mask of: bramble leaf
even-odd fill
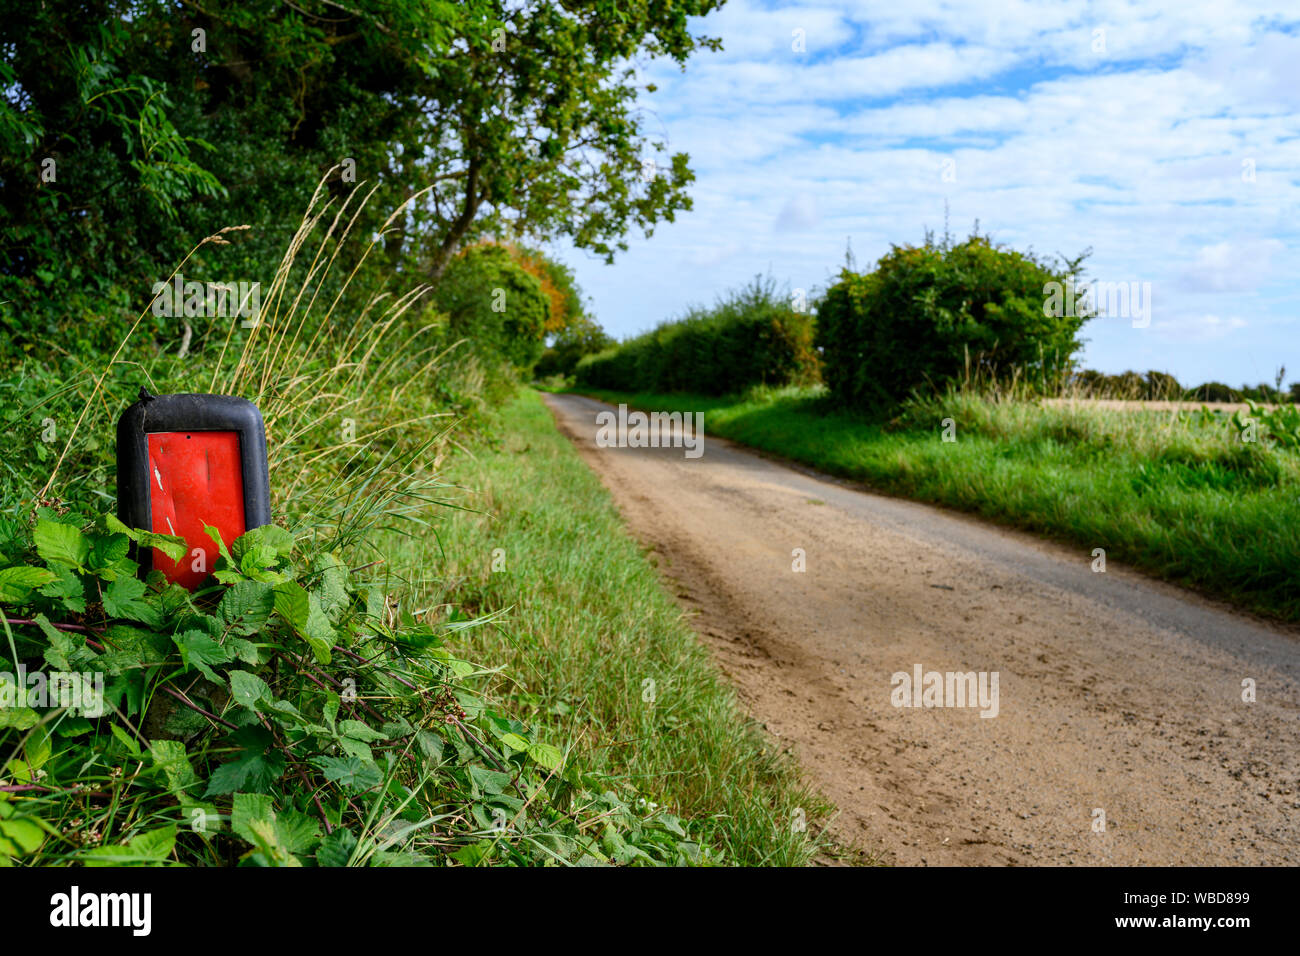
[[[231,734],[229,740],[239,748],[239,753],[231,760],[220,765],[210,778],[205,797],[244,791],[266,792],[285,772],[286,762],[283,754],[273,749],[274,741],[270,732],[259,726],[244,727]]]
[[[90,541],[77,526],[42,518],[37,523],[33,533],[33,538],[37,552],[44,561],[64,564],[78,569],[82,569],[90,553]]]
[[[113,580],[103,595],[103,603],[105,612],[109,617],[137,621],[157,628],[161,623],[161,614],[154,606],[143,600],[146,590],[146,583],[136,578],[123,576]]]
[[[270,700],[273,696],[267,684],[259,677],[247,671],[241,670],[234,670],[229,673],[232,697],[238,704],[250,710],[257,711],[259,702]]]
[[[19,566],[0,569],[0,602],[12,604],[21,604],[28,600],[33,590],[53,581],[56,577],[55,573],[47,569],[27,566]]]

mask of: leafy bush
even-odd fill
[[[816,382],[819,374],[818,358],[813,348],[813,321],[811,315],[796,311],[786,297],[778,294],[773,281],[756,278],[750,285],[727,296],[711,308],[696,308],[678,321],[666,323],[623,344],[583,359],[575,368],[576,382],[589,387],[648,392],[689,392],[718,395],[737,393],[752,385],[779,385]]]
[[[965,375],[997,380],[1015,375],[1055,388],[1070,370],[1084,316],[1052,315],[1047,305],[1049,282],[1067,286],[1079,262],[1065,263],[1059,269],[1024,254],[993,245],[985,236],[973,235],[964,242],[935,244],[930,236],[922,246],[894,246],[871,273],[855,274],[846,268],[818,305],[818,344],[823,349],[824,377],[833,399],[846,406],[867,409],[894,406],[914,390],[925,386],[940,387]]]
[[[156,864],[174,860],[198,864],[313,865],[585,861],[689,863],[701,857],[672,816],[639,810],[477,693],[470,678],[481,670],[443,647],[444,640],[471,624],[457,614],[437,624],[378,580],[357,577],[336,553],[309,553],[280,525],[253,529],[226,546],[217,534],[216,586],[193,595],[154,572],[142,582],[128,553],[132,539],[183,558],[185,541],[128,529],[111,517],[91,521],[41,508],[32,532],[9,525],[0,547],[0,597],[8,654],[0,665],[0,751],[10,756],[0,773],[0,863]],[[53,694],[53,674],[86,675]]]
[[[448,317],[448,331],[452,339],[466,339],[468,347],[488,369],[495,370],[504,363],[516,371],[530,370],[543,353],[545,328],[550,312],[550,302],[538,279],[516,263],[506,248],[493,245],[479,245],[468,248],[451,261],[435,291],[434,302]]]

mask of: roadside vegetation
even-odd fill
[[[728,394],[753,385],[784,385],[819,381],[819,360],[813,344],[814,325],[808,311],[797,309],[788,294],[781,293],[771,278],[756,277],[751,284],[720,299],[714,306],[691,309],[685,316],[577,362],[574,372],[577,383],[590,387],[664,391],[691,390],[707,394]]]
[[[443,299],[455,316],[424,311],[417,294],[377,303],[367,323],[311,322],[309,305],[323,277],[286,259],[256,327],[195,358],[153,350],[143,362],[106,358],[67,379],[43,362],[22,359],[0,382],[24,455],[6,458],[0,548],[0,696],[0,861],[22,864],[381,865],[805,863],[820,845],[812,832],[828,809],[802,786],[796,767],[748,723],[601,492],[535,399],[518,397],[515,374],[540,347],[548,305],[531,276],[516,270],[516,294],[534,293],[530,322],[504,326],[485,298]],[[246,395],[262,408],[270,437],[274,524],[222,541],[213,584],[194,594],[137,571],[131,543],[184,557],[185,541],[123,526],[113,517],[111,424],[142,385],[154,392],[203,391]],[[312,210],[291,247],[312,262],[336,253],[324,206]],[[78,674],[71,686],[39,698],[24,673]],[[492,543],[510,557],[512,574],[491,575]],[[498,277],[512,268],[508,255],[478,252]],[[483,324],[477,348],[464,349],[464,334]]]
[[[257,325],[232,345],[185,361],[157,351],[145,363],[111,361],[47,392],[53,377],[28,360],[1,383],[13,397],[11,421],[31,455],[8,458],[0,582],[4,637],[0,682],[0,860],[21,863],[275,865],[696,862],[715,858],[665,809],[651,808],[631,783],[592,772],[566,736],[550,736],[517,715],[516,702],[488,693],[500,665],[471,661],[474,629],[492,620],[431,599],[428,582],[380,547],[385,535],[434,533],[450,490],[440,474],[454,435],[498,428],[480,362],[459,357],[445,322],[415,321],[415,294],[379,304],[367,323],[309,322],[317,274],[295,291],[283,285],[299,270],[287,259]],[[154,574],[140,581],[130,542],[184,557],[187,543],[117,523],[107,482],[111,446],[103,437],[140,384],[156,391],[210,391],[247,395],[262,408],[270,436],[276,524],[222,541],[213,584],[193,595]],[[333,252],[324,205],[310,212],[292,248]],[[47,687],[44,674],[81,674],[63,691]]]
[[[714,41],[686,32],[686,19],[716,5],[619,4],[617,32],[608,5],[400,2],[375,7],[214,0],[202,9],[108,1],[87,12],[41,5],[0,25],[0,74],[11,94],[0,102],[0,409],[9,449],[0,461],[0,865],[636,865],[807,862],[826,809],[737,707],[601,494],[519,384],[547,352],[607,344],[568,269],[534,245],[562,235],[593,254],[611,258],[626,234],[689,208],[687,157],[669,156],[647,180],[643,160],[663,147],[641,130],[627,58],[665,56],[679,63]],[[210,529],[214,576],[194,594],[138,568],[138,547],[182,558],[194,543],[123,525],[115,516],[113,424],[142,388],[154,393],[225,393],[253,400],[266,420],[274,523],[237,537]],[[507,550],[513,574],[488,577],[489,541]],[[654,705],[643,703],[645,678],[658,681]]]

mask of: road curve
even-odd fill
[[[678,448],[596,447],[597,413],[610,407],[572,394],[545,397],[559,425],[608,487],[632,532],[658,555],[659,567],[751,713],[797,753],[816,783],[838,805],[837,836],[898,864],[1297,864],[1300,856],[1300,637],[1114,565],[1095,573],[1091,548],[1067,548],[919,503],[881,496],[768,459],[710,435],[697,459]],[[924,672],[998,674],[997,715],[983,718],[979,706],[908,706],[896,674],[914,674],[918,664]],[[1242,700],[1246,680],[1254,681],[1255,701]],[[944,687],[937,702],[957,704]]]

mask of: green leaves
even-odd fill
[[[51,570],[56,577],[40,588],[40,594],[57,600],[64,609],[78,614],[86,612],[85,589],[83,582],[71,568],[57,563]]]
[[[211,526],[205,526],[205,531],[218,547],[221,561],[213,576],[221,583],[234,584],[249,581],[276,584],[286,581],[286,574],[279,570],[286,562],[294,547],[294,539],[286,529],[276,525],[267,525],[249,530],[239,537],[227,548],[218,530]]]
[[[124,535],[144,548],[157,548],[172,560],[179,562],[187,555],[187,545],[186,540],[178,536],[162,534],[142,529],[131,529],[113,515],[104,515],[104,523],[110,532]]]
[[[167,782],[167,792],[178,797],[184,795],[186,791],[197,787],[201,782],[191,764],[183,743],[172,740],[154,740],[149,743],[154,767],[163,774]]]
[[[41,718],[36,711],[18,703],[27,701],[26,688],[18,685],[11,673],[0,671],[0,731],[10,728],[19,731],[24,731],[36,725]]]
[[[559,749],[547,744],[530,741],[514,730],[504,730],[503,726],[521,726],[514,722],[503,721],[499,718],[493,718],[490,723],[497,732],[498,740],[511,751],[526,754],[548,771],[558,771],[563,763],[563,754]]]
[[[146,590],[145,583],[134,577],[117,577],[103,594],[103,602],[105,613],[108,617],[137,621],[157,628],[161,623],[161,614],[155,606],[143,600]]]
[[[6,819],[0,819],[0,865],[7,865],[12,858],[33,853],[40,847],[46,835],[38,824],[29,819],[17,817]]]
[[[270,732],[260,726],[250,726],[234,732],[227,739],[239,749],[234,758],[220,765],[210,778],[204,797],[233,793],[238,790],[266,793],[285,772],[286,762],[284,755],[274,748],[274,740]]]
[[[325,867],[343,867],[348,865],[352,854],[356,850],[358,843],[356,836],[350,831],[345,829],[338,829],[323,839],[315,854],[318,865]]]
[[[188,667],[193,667],[214,683],[222,683],[221,679],[211,667],[231,662],[234,658],[233,650],[216,642],[208,633],[197,630],[188,630],[179,634],[174,635],[172,639],[180,653],[182,662]]]
[[[23,604],[30,598],[32,591],[56,579],[55,573],[47,569],[23,566],[0,569],[0,602],[17,605]]]
[[[296,634],[308,643],[319,663],[325,664],[331,661],[331,649],[338,639],[317,598],[296,582],[285,582],[274,586],[274,609],[290,626]]]
[[[77,569],[81,569],[90,555],[90,542],[80,529],[72,525],[42,518],[37,523],[33,533],[33,539],[37,552],[45,561],[64,564]]]
[[[129,866],[156,866],[166,861],[175,847],[177,836],[177,827],[172,825],[139,834],[122,846],[95,847],[84,854],[83,863],[89,867]]]
[[[551,771],[559,770],[563,760],[562,752],[554,746],[538,743],[528,744],[527,751],[528,755],[542,766]]]
[[[295,545],[295,539],[287,529],[275,524],[268,524],[249,530],[235,540],[230,547],[230,555],[232,562],[241,566],[249,555],[256,554],[269,565],[290,555]]]
[[[275,598],[273,588],[270,584],[256,581],[241,581],[228,588],[218,605],[217,614],[224,629],[237,634],[253,634],[265,627],[275,607]]]
[[[21,814],[11,802],[8,794],[0,792],[0,867],[12,866],[16,858],[30,855],[36,852],[44,842],[47,834],[55,834],[54,828],[38,817]]]
[[[259,677],[249,672],[241,670],[236,670],[229,673],[232,698],[237,704],[250,710],[256,712],[260,703],[272,700],[273,696],[267,684]]]
[[[234,833],[253,845],[249,862],[264,866],[302,866],[297,855],[310,852],[320,841],[319,824],[305,815],[291,810],[276,810],[271,797],[257,794],[235,793],[230,825]]]
[[[377,765],[371,760],[367,760],[354,756],[344,758],[323,756],[314,759],[312,763],[322,770],[326,779],[351,792],[365,791],[377,786],[382,782],[382,775]]]
[[[604,807],[558,748],[538,742],[534,729],[490,710],[475,683],[490,672],[438,646],[450,630],[413,617],[402,594],[398,615],[381,587],[354,588],[347,566],[336,553],[305,556],[296,568],[294,539],[280,528],[256,529],[227,546],[219,565],[232,583],[223,590],[193,595],[154,576],[142,583],[126,553],[131,537],[147,543],[146,533],[61,521],[45,514],[36,556],[25,525],[13,533],[0,526],[6,564],[24,554],[49,566],[0,568],[0,595],[34,605],[13,632],[25,666],[104,675],[106,711],[90,716],[26,706],[12,678],[0,677],[0,740],[7,762],[0,773],[10,783],[51,786],[32,806],[56,806],[61,819],[75,819],[69,785],[91,771],[97,788],[130,798],[138,810],[105,832],[111,846],[51,846],[39,820],[0,814],[0,864],[64,860],[95,866],[208,862],[237,839],[246,865],[396,865],[422,863],[458,847],[460,862],[604,859],[591,829],[586,836],[572,823],[572,807]],[[619,843],[610,837],[612,859],[645,862],[648,851],[631,836]],[[481,840],[505,818],[510,832]],[[229,836],[214,838],[228,814]],[[436,818],[438,838],[423,839]],[[354,653],[331,654],[337,644]]]

